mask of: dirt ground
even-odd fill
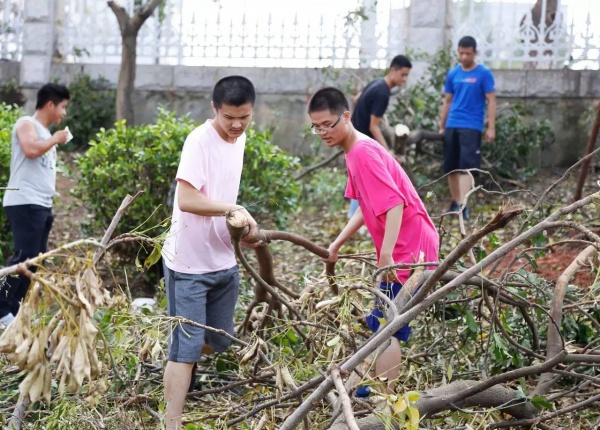
[[[53,248],[66,243],[77,240],[84,237],[84,233],[81,228],[87,212],[83,206],[70,194],[70,190],[75,186],[76,181],[68,176],[65,172],[58,171],[57,175],[56,190],[58,194],[58,199],[53,209],[55,219],[49,239],[49,249]]]

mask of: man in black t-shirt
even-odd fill
[[[385,77],[376,79],[368,84],[355,100],[354,110],[351,119],[353,126],[359,131],[378,141],[381,145],[390,150],[391,146],[385,139],[381,131],[380,126],[383,116],[388,106],[392,88],[403,85],[406,81],[412,67],[410,60],[405,55],[399,55],[393,58],[388,72]]]
[[[385,112],[388,106],[392,88],[402,86],[406,81],[412,67],[410,60],[405,55],[398,55],[393,58],[388,72],[385,77],[376,79],[368,84],[364,89],[354,100],[355,103],[351,121],[355,129],[378,141],[383,147],[391,151],[392,142],[386,142],[380,126]],[[358,201],[351,200],[348,216],[350,219],[358,207]]]

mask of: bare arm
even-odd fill
[[[390,209],[386,214],[386,220],[384,236],[378,264],[379,268],[395,264],[393,257],[393,252],[397,242],[402,222],[404,205],[401,204]],[[387,280],[398,280],[395,273]]]
[[[391,257],[395,248],[399,234],[403,216],[404,204],[399,205],[394,207],[387,212],[386,217],[386,221],[384,237],[381,250],[381,256],[385,255]]]
[[[495,92],[486,93],[488,124],[488,128],[486,132],[485,139],[488,143],[494,140],[496,135],[496,131],[495,127],[497,108],[496,96]]]
[[[443,133],[446,127],[446,123],[449,112],[453,97],[453,94],[449,93],[445,93],[443,103],[441,110],[441,113],[439,129],[440,133]]]
[[[33,159],[45,154],[47,152],[53,147],[58,144],[66,142],[67,134],[64,130],[57,131],[49,139],[43,140],[39,139],[37,131],[34,124],[29,121],[22,121],[18,126],[16,132],[17,138],[23,152],[27,158]]]
[[[250,231],[245,237],[249,239],[255,236],[257,229],[257,223],[244,207],[236,204],[222,202],[211,199],[199,191],[186,181],[178,180],[179,185],[177,195],[177,201],[179,208],[182,212],[186,212],[201,216],[205,216],[209,217],[216,216],[224,216],[229,210],[241,210],[250,223]]]
[[[385,148],[389,151],[390,149],[382,133],[380,128],[380,124],[383,119],[374,115],[370,115],[370,121],[369,130],[375,140],[381,144]]]
[[[355,233],[362,227],[364,223],[364,219],[360,207],[359,207],[335,240],[331,244],[328,249],[330,254],[329,259],[325,260],[327,262],[333,262],[337,261],[338,257],[338,252],[342,245]]]

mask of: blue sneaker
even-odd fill
[[[360,398],[364,398],[369,397],[370,393],[371,395],[371,390],[370,386],[366,385],[362,385],[358,386],[355,392],[355,396]]]
[[[457,202],[456,201],[452,201],[449,210],[448,208],[448,212],[458,212],[459,210],[459,206]]]
[[[462,209],[463,220],[468,221],[469,219],[469,210],[467,206],[464,206],[463,211]]]

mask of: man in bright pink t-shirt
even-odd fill
[[[337,89],[329,87],[317,91],[310,100],[308,110],[312,124],[312,132],[321,136],[329,147],[339,146],[344,150],[347,164],[348,180],[345,196],[359,201],[359,208],[329,248],[330,257],[327,262],[336,262],[340,248],[361,226],[366,225],[375,245],[377,256],[377,266],[380,268],[400,263],[416,263],[422,251],[427,262],[438,261],[439,237],[436,229],[408,176],[390,153],[374,140],[354,129],[350,120],[349,105],[343,93]],[[410,334],[410,328],[407,324],[395,334],[390,345],[375,363],[375,376],[385,376],[388,381],[394,381],[398,375],[401,356],[399,340],[406,341]],[[381,285],[381,290],[391,298],[395,297],[409,276],[409,269],[394,271]],[[377,306],[367,318],[367,323],[374,332],[379,328],[379,318],[383,317],[381,306]]]

